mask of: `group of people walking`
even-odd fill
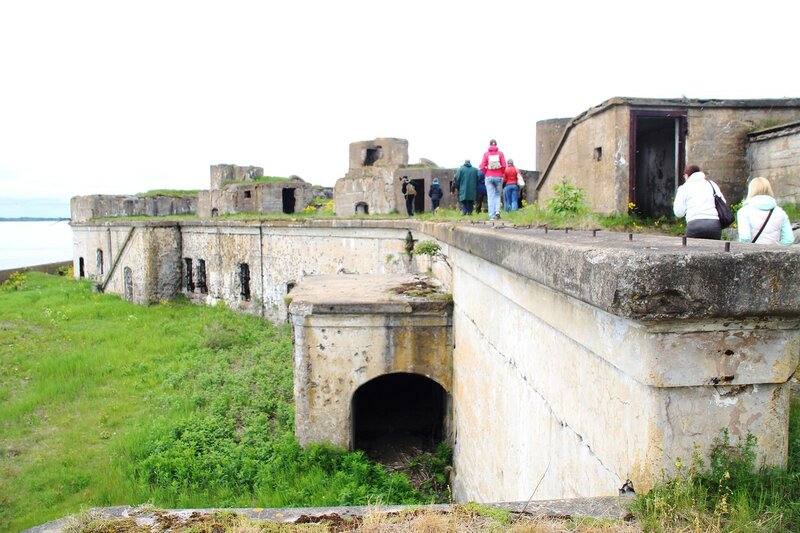
[[[504,153],[498,149],[496,140],[491,139],[487,150],[484,154],[478,168],[473,167],[469,158],[456,172],[454,182],[458,194],[462,215],[471,215],[476,206],[478,214],[482,211],[484,197],[488,202],[487,209],[490,221],[500,218],[501,194],[503,199],[502,203],[506,212],[515,211],[519,208],[520,188],[523,184],[520,171],[514,166],[513,159],[506,160]]]
[[[788,245],[794,243],[794,237],[789,219],[784,210],[777,205],[771,185],[766,178],[756,177],[750,181],[746,200],[736,215],[737,228],[739,241],[766,244],[779,244]],[[708,180],[697,164],[686,167],[684,184],[678,188],[673,205],[673,212],[678,218],[686,217],[686,237],[720,240],[723,228],[715,197],[727,202],[715,182]]]

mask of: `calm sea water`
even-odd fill
[[[0,270],[71,260],[72,256],[72,231],[67,221],[45,221],[11,222],[0,221]]]

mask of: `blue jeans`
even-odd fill
[[[488,205],[488,211],[490,219],[494,219],[500,212],[500,198],[502,187],[503,177],[486,177],[485,182],[487,191]]]
[[[504,189],[504,208],[506,212],[511,211],[516,211],[518,208],[518,198],[519,188],[517,184],[508,184]]]

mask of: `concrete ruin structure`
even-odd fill
[[[538,201],[542,207],[553,194],[553,186],[565,180],[586,190],[590,209],[603,214],[626,213],[630,202],[635,205],[638,213],[648,217],[671,216],[675,192],[683,180],[683,171],[687,164],[698,164],[709,178],[718,183],[730,203],[737,203],[744,197],[748,180],[757,166],[777,164],[774,152],[762,159],[759,152],[772,150],[764,137],[748,137],[749,133],[771,126],[800,121],[800,99],[739,100],[654,99],[614,97],[574,118],[555,119],[537,122],[536,164],[541,176],[535,188]],[[776,195],[792,198],[794,193],[778,192],[784,190],[797,191],[799,177],[793,170],[776,171],[775,177],[783,175],[790,184],[776,184]],[[761,163],[748,162],[748,145],[754,155]],[[773,139],[782,137],[776,132],[772,132]],[[786,138],[772,145],[788,141],[790,137]],[[798,158],[793,158],[796,169]]]
[[[458,199],[448,192],[456,170],[440,168],[430,161],[424,161],[414,165],[408,165],[408,141],[404,139],[390,138],[380,138],[369,141],[351,142],[349,150],[349,170],[345,177],[337,180],[334,190],[334,212],[339,216],[350,216],[358,214],[386,214],[396,212],[405,212],[405,200],[401,190],[402,176],[407,176],[417,191],[414,208],[416,213],[431,212],[432,205],[427,193],[434,178],[438,179],[445,194],[440,203],[440,207],[451,208],[458,204]]]
[[[211,166],[211,186],[210,190],[200,192],[198,198],[198,215],[202,218],[209,218],[225,214],[232,214],[249,212],[258,213],[279,213],[290,214],[301,211],[309,204],[314,196],[313,186],[297,176],[286,178],[272,178],[264,177],[264,170],[260,167],[242,167],[224,164]]]
[[[784,465],[787,459],[790,381],[800,363],[800,248],[729,243],[666,236],[524,227],[501,223],[369,218],[238,220],[216,218],[222,213],[281,212],[307,203],[315,191],[301,179],[263,180],[261,167],[212,166],[211,189],[196,197],[198,218],[171,221],[162,218],[97,220],[98,214],[122,209],[122,203],[72,199],[75,278],[92,279],[100,290],[142,305],[182,296],[202,306],[222,303],[234,310],[293,325],[295,433],[300,443],[324,442],[367,451],[387,441],[428,449],[439,439],[453,446],[452,494],[456,501],[515,501],[613,495],[629,481],[644,492],[675,469],[675,460],[707,452],[724,428],[735,442],[755,434],[759,464]],[[590,207],[602,213],[626,212],[631,201],[643,215],[658,216],[667,212],[686,163],[699,164],[733,202],[743,195],[748,173],[771,178],[780,198],[796,202],[800,100],[716,101],[614,98],[575,118],[537,122],[537,159],[542,179],[527,181],[545,203],[553,184],[565,179],[587,190]],[[420,211],[430,210],[427,188],[436,176],[446,192],[455,169],[440,169],[431,163],[408,165],[408,141],[382,138],[350,144],[350,172],[336,183],[334,201],[338,215],[387,213],[404,209],[398,178],[408,174],[424,197]],[[411,253],[421,241],[428,241],[428,255]],[[158,204],[157,213],[180,207]],[[444,205],[456,205],[448,193]]]
[[[285,178],[265,177],[263,168],[252,166],[240,166],[228,164],[218,164],[210,167],[210,189],[189,193],[164,193],[133,195],[100,195],[76,196],[71,199],[71,221],[76,222],[85,222],[93,219],[136,216],[150,216],[197,215],[201,218],[209,218],[221,215],[250,212],[257,213],[282,213],[289,214],[302,211],[314,198],[329,199],[333,196],[329,188],[316,187],[296,176]]]
[[[800,120],[789,123],[762,129],[748,134],[747,139],[748,143],[747,148],[748,176],[753,177],[762,176],[770,181],[778,203],[800,203]]]
[[[724,427],[736,441],[752,432],[758,439],[758,461],[772,465],[786,464],[788,445],[789,380],[800,360],[800,248],[732,243],[728,252],[722,243],[664,236],[550,230],[481,224],[365,219],[242,221],[213,219],[177,221],[149,220],[73,222],[76,275],[93,279],[106,291],[140,304],[182,296],[201,304],[224,302],[228,307],[294,325],[296,430],[301,442],[326,441],[351,448],[412,433],[421,443],[443,438],[454,447],[453,497],[458,501],[512,501],[528,499],[537,485],[537,499],[613,495],[629,479],[640,492],[674,470],[674,459],[707,450]],[[391,296],[385,289],[404,284],[409,276],[436,280],[443,299]],[[429,240],[440,246],[432,257],[407,254],[411,243]]]

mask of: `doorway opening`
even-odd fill
[[[421,213],[425,212],[425,197],[426,199],[425,180],[423,179],[411,179],[410,182],[414,186],[416,193],[414,201],[414,213]]]
[[[631,111],[631,163],[629,195],[629,202],[635,203],[637,214],[647,218],[655,218],[672,215],[672,203],[684,169],[686,117],[685,111]]]
[[[435,445],[444,438],[447,393],[438,383],[424,376],[408,373],[395,373],[378,377],[364,384],[354,393],[352,401],[352,448],[364,451],[371,459],[384,464],[396,464],[408,456],[435,450]]]
[[[284,214],[290,214],[295,212],[295,188],[287,188],[282,188],[282,209]]]
[[[79,279],[84,279],[85,277],[85,268],[84,259],[83,257],[79,257]]]

